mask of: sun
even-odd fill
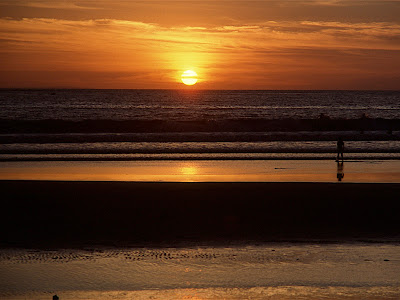
[[[197,73],[191,70],[184,71],[181,77],[182,82],[186,85],[192,85],[196,84],[197,80],[198,80],[197,77],[198,76]]]

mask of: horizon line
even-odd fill
[[[376,91],[377,92],[400,92],[400,89],[206,89],[188,88],[182,87],[184,88],[91,88],[69,87],[0,87],[0,90],[151,90],[168,91],[166,90],[175,91],[337,91],[372,92]]]

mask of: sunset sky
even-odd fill
[[[202,1],[140,1],[118,0],[74,1],[45,0],[0,0],[0,88],[180,88],[185,87],[179,79],[185,70],[194,70],[198,75],[198,83],[190,88],[211,89],[400,89],[400,1],[369,0],[345,1],[324,0],[314,1],[291,0],[237,1],[222,0]]]

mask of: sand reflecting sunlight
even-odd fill
[[[109,161],[87,162],[82,161],[74,162],[0,162],[0,180],[56,180],[89,181],[160,181],[183,182],[334,182],[338,181],[338,173],[340,171],[341,182],[400,182],[400,161],[345,161],[339,168],[335,162],[327,161],[274,160],[246,161],[228,161]]]

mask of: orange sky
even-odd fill
[[[45,0],[0,0],[0,88],[184,88],[179,79],[183,71],[191,69],[199,73],[199,82],[191,88],[214,89],[400,89],[400,1],[369,0],[349,1],[322,0],[316,1],[289,0],[239,1],[220,0],[204,1],[137,1],[119,0],[73,1]]]

